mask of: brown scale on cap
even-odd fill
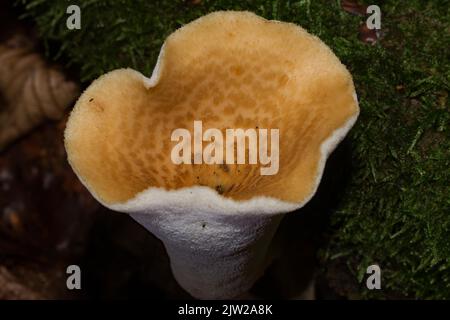
[[[350,74],[326,45],[296,25],[265,20],[248,12],[220,12],[205,16],[175,32],[167,39],[160,63],[160,78],[156,86],[146,89],[141,74],[130,69],[117,70],[100,77],[81,96],[72,113],[66,129],[66,146],[70,163],[88,187],[103,201],[111,204],[124,202],[150,187],[162,187],[169,190],[198,185],[208,186],[226,197],[240,200],[260,196],[269,196],[287,201],[300,202],[311,193],[316,180],[322,142],[358,113],[358,106],[353,97],[354,89]],[[187,128],[193,137],[193,120],[203,121],[203,132],[209,128],[219,128],[224,134],[227,128],[280,129],[279,170],[275,176],[260,176],[260,164],[230,165],[187,164],[175,165],[171,159],[171,151],[176,142],[170,141],[172,131],[178,128]]]

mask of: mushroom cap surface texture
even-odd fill
[[[303,206],[316,192],[327,156],[343,138],[356,120],[359,110],[351,75],[326,45],[297,25],[264,19],[252,13],[227,11],[211,13],[188,24],[171,34],[165,41],[152,77],[148,78],[131,69],[114,70],[94,81],[79,98],[68,121],[65,133],[65,144],[71,166],[90,192],[104,205],[121,209],[136,206],[140,198],[158,202],[177,201],[182,197],[184,202],[197,201],[199,196],[208,196],[210,204],[215,199],[227,206],[232,202],[243,204],[252,199],[253,203],[268,202],[287,211]],[[170,139],[172,131],[177,128],[191,129],[194,120],[201,120],[204,128],[217,128],[223,131],[227,128],[252,128],[279,129],[279,170],[276,175],[260,175],[259,164],[234,164],[225,166],[217,164],[174,164],[171,160],[171,150],[174,144]],[[221,191],[215,198],[208,189]]]

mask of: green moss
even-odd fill
[[[332,216],[331,236],[330,241],[320,254],[325,263],[337,258],[346,260],[350,271],[360,283],[367,266],[379,262],[383,272],[383,291],[376,293],[368,292],[363,285],[357,295],[363,297],[382,297],[385,290],[420,298],[450,298],[450,149],[449,128],[450,118],[448,98],[450,83],[450,10],[450,1],[421,1],[417,0],[379,1],[383,14],[382,26],[385,37],[378,45],[370,46],[357,40],[357,29],[363,18],[350,15],[339,9],[339,1],[317,0],[290,1],[286,0],[205,0],[196,6],[189,1],[101,0],[79,1],[82,12],[82,30],[69,32],[65,26],[67,1],[21,0],[29,15],[36,20],[51,57],[62,56],[78,69],[82,80],[89,81],[112,69],[129,66],[150,75],[161,45],[168,34],[182,25],[208,12],[218,10],[250,10],[267,18],[297,23],[322,39],[331,47],[353,74],[361,106],[361,116],[350,136],[353,142],[352,159],[352,175],[339,206]]]

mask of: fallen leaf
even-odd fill
[[[342,0],[341,2],[341,6],[343,10],[351,14],[361,16],[365,16],[367,13],[367,5],[359,4],[358,2],[349,0]]]
[[[369,44],[373,45],[378,41],[380,33],[375,29],[369,29],[366,24],[367,23],[363,23],[360,27],[359,30],[358,38],[362,41]]]
[[[0,151],[6,147],[12,141],[22,136],[47,119],[59,119],[64,115],[64,111],[75,99],[79,93],[78,85],[74,82],[67,79],[61,70],[55,66],[48,65],[41,55],[34,51],[33,47],[28,44],[21,33],[0,43],[0,127]]]

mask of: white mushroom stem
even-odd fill
[[[248,201],[238,202],[223,198],[211,189],[203,187],[196,187],[175,191],[167,191],[153,188],[142,193],[133,200],[124,205],[113,205],[112,209],[129,213],[132,217],[163,242],[169,256],[173,274],[181,286],[194,297],[204,299],[222,299],[233,298],[247,291],[263,273],[268,262],[267,255],[273,236],[283,216],[282,212],[291,211],[294,206],[274,199],[262,198]]]
[[[266,262],[266,254],[273,235],[280,221],[280,215],[274,216],[255,215],[244,217],[240,216],[220,215],[204,212],[181,212],[174,212],[170,215],[152,214],[132,214],[132,217],[163,241],[170,259],[172,271],[179,284],[194,297],[202,299],[220,299],[233,298],[248,290],[261,275],[265,268]]]

